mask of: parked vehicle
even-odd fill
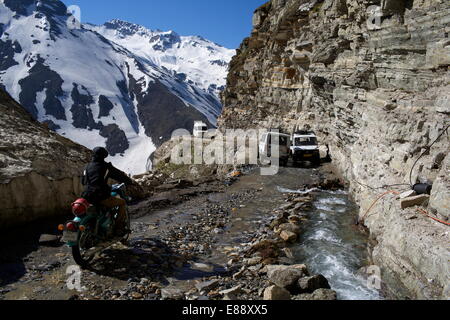
[[[196,121],[194,124],[193,132],[193,136],[198,138],[202,138],[206,135],[208,131],[208,127],[204,122],[200,121]]]
[[[288,162],[289,158],[289,150],[291,143],[289,135],[281,133],[275,132],[267,132],[262,135],[259,144],[259,152],[261,160],[271,162],[273,158],[278,158],[280,166],[286,166]],[[272,152],[272,145],[274,144],[278,145],[279,152],[276,154]]]
[[[94,257],[96,253],[100,252],[114,243],[119,241],[126,242],[131,234],[130,222],[130,218],[127,211],[126,220],[126,231],[124,236],[120,237],[115,237],[115,224],[119,214],[118,208],[109,209],[98,207],[90,206],[85,199],[78,199],[72,206],[75,219],[59,226],[59,230],[63,232],[62,242],[66,242],[67,246],[71,248],[73,257],[76,263],[83,267],[87,267]],[[125,188],[125,184],[112,185],[112,196],[121,198],[127,201],[131,200],[126,195]]]
[[[317,137],[314,132],[310,131],[298,131],[293,134],[292,139],[292,145],[290,149],[290,153],[294,163],[295,164],[302,161],[308,161],[315,165],[319,165],[321,161],[320,154],[319,146]]]

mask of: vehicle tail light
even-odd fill
[[[66,226],[67,230],[74,232],[76,232],[78,229],[75,223],[71,222],[68,222]]]
[[[72,213],[77,217],[86,215],[87,212],[90,205],[88,201],[84,199],[81,198],[72,203]]]

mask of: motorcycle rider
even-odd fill
[[[87,165],[83,173],[83,177],[82,182],[85,187],[85,190],[81,196],[91,204],[96,206],[100,205],[107,208],[119,207],[119,215],[116,224],[115,233],[120,236],[130,230],[125,230],[126,208],[126,201],[123,199],[111,196],[111,188],[108,184],[108,179],[113,179],[121,183],[132,185],[134,184],[133,180],[128,177],[125,173],[117,169],[110,163],[105,162],[105,160],[109,155],[108,151],[104,148],[98,147],[93,150],[92,161]]]

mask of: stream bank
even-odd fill
[[[431,217],[448,223],[450,216],[450,162],[448,128],[450,109],[450,50],[448,28],[450,13],[450,1],[394,0],[372,1],[338,0],[272,0],[255,10],[251,35],[242,42],[237,54],[232,60],[225,90],[222,96],[224,109],[218,121],[219,130],[230,128],[250,129],[257,128],[276,128],[289,133],[308,128],[317,134],[320,143],[329,145],[334,163],[350,185],[349,190],[361,210],[361,218],[371,208],[365,223],[376,243],[373,253],[374,263],[382,269],[382,278],[389,282],[398,280],[409,292],[398,295],[398,299],[450,299],[449,233],[447,225],[434,221],[417,210],[422,209]],[[417,183],[434,184],[429,200],[414,208],[402,209],[398,200],[391,193],[372,206],[375,200],[387,191],[401,192]]]
[[[216,181],[195,187],[175,189],[152,198],[152,202],[144,201],[130,208],[135,213],[132,223],[133,235],[128,245],[117,244],[101,253],[94,261],[91,269],[82,272],[82,283],[86,290],[80,292],[68,290],[65,284],[67,267],[74,264],[67,248],[57,243],[53,246],[36,246],[22,257],[9,253],[9,261],[2,261],[0,272],[6,281],[1,284],[1,299],[12,299],[150,300],[169,299],[212,300],[223,299],[256,300],[263,299],[295,299],[306,300],[368,298],[377,299],[376,295],[358,294],[365,290],[359,277],[351,278],[351,288],[342,288],[340,283],[347,280],[337,270],[331,275],[317,267],[312,256],[299,258],[296,248],[307,246],[309,228],[314,225],[315,205],[328,197],[327,192],[317,189],[321,187],[336,190],[338,183],[326,175],[329,169],[325,166],[321,168],[281,168],[277,176],[260,176],[258,170],[248,171],[231,185]],[[358,229],[348,229],[348,248],[357,256],[349,272],[356,275],[358,269],[365,266],[368,258],[367,245],[367,236]],[[342,227],[345,231],[351,219],[344,219]],[[318,251],[326,252],[322,246]],[[350,217],[355,213],[350,210]]]

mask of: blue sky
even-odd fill
[[[245,37],[249,36],[252,28],[251,22],[254,10],[266,2],[268,0],[93,0],[62,0],[67,5],[78,5],[81,9],[81,21],[100,24],[115,18],[143,25],[150,29],[173,30],[182,35],[199,35],[224,46],[230,48],[237,48]]]

